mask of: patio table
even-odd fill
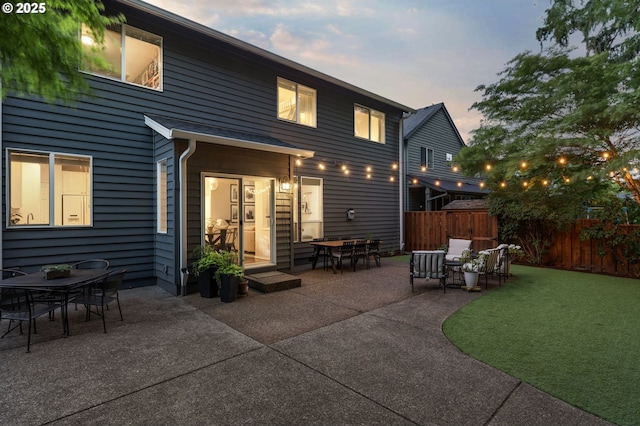
[[[63,301],[62,314],[64,335],[69,336],[69,327],[67,313],[66,311],[67,307],[69,293],[73,290],[85,285],[96,281],[108,275],[109,271],[104,269],[72,269],[70,277],[66,277],[47,280],[44,277],[43,272],[37,272],[24,275],[20,275],[0,280],[0,289],[4,288],[34,290],[48,290],[58,292],[63,295]]]
[[[321,251],[326,250],[331,261],[332,271],[337,275],[337,271],[334,259],[332,254],[332,250],[338,248],[342,247],[344,242],[353,242],[354,244],[358,241],[362,241],[359,239],[344,239],[342,240],[335,240],[313,241],[309,242],[310,245],[314,246],[314,252],[312,256],[312,269],[315,269],[317,262],[319,256]],[[370,241],[366,240],[368,246]]]

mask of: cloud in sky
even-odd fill
[[[146,0],[152,4],[367,90],[414,108],[444,102],[464,139],[468,142],[470,130],[478,127],[481,117],[478,112],[467,110],[481,96],[473,90],[480,84],[489,84],[498,80],[497,74],[512,57],[525,50],[539,50],[534,31],[541,25],[546,4],[540,5],[534,0],[375,0],[299,0]]]

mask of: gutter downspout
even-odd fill
[[[399,235],[399,243],[400,251],[403,252],[405,243],[404,240],[404,209],[405,181],[404,171],[405,167],[405,152],[404,148],[403,125],[404,120],[410,115],[403,115],[399,122],[399,177],[398,175],[399,183]]]
[[[0,157],[4,149],[3,144],[2,134],[3,110],[4,100],[0,100]],[[3,261],[4,257],[3,248],[3,227],[0,223],[0,269],[4,267]],[[8,217],[11,218],[11,203],[7,201],[6,209]],[[4,174],[0,178],[0,188],[4,187],[5,183]],[[2,82],[0,78],[0,98],[2,91]],[[10,170],[7,166],[4,170]],[[6,223],[8,223],[5,218]],[[7,193],[10,191],[6,191]]]
[[[188,271],[186,247],[187,247],[187,220],[186,222],[187,196],[186,186],[187,180],[187,160],[195,153],[196,147],[196,139],[189,139],[188,144],[188,148],[180,155],[179,164],[179,189],[180,193],[179,208],[179,223],[177,227],[180,231],[180,257],[181,285],[181,295],[186,296],[186,284],[185,272]]]

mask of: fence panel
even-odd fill
[[[640,265],[630,263],[624,259],[621,248],[617,249],[615,254],[610,251],[602,252],[599,248],[600,243],[606,247],[606,242],[595,239],[580,240],[580,234],[583,228],[589,225],[591,221],[587,219],[580,219],[575,222],[570,229],[563,231],[556,231],[550,236],[551,245],[543,260],[543,265],[560,269],[590,272],[632,277],[636,278],[640,277]],[[640,225],[619,225],[618,228],[623,232],[632,232],[640,229]]]

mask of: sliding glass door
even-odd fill
[[[203,226],[203,243],[208,244],[217,249],[225,249],[237,252],[241,264],[247,269],[275,265],[276,261],[275,244],[274,189],[274,179],[268,178],[243,176],[239,177],[229,176],[205,175],[203,179],[202,210]]]

